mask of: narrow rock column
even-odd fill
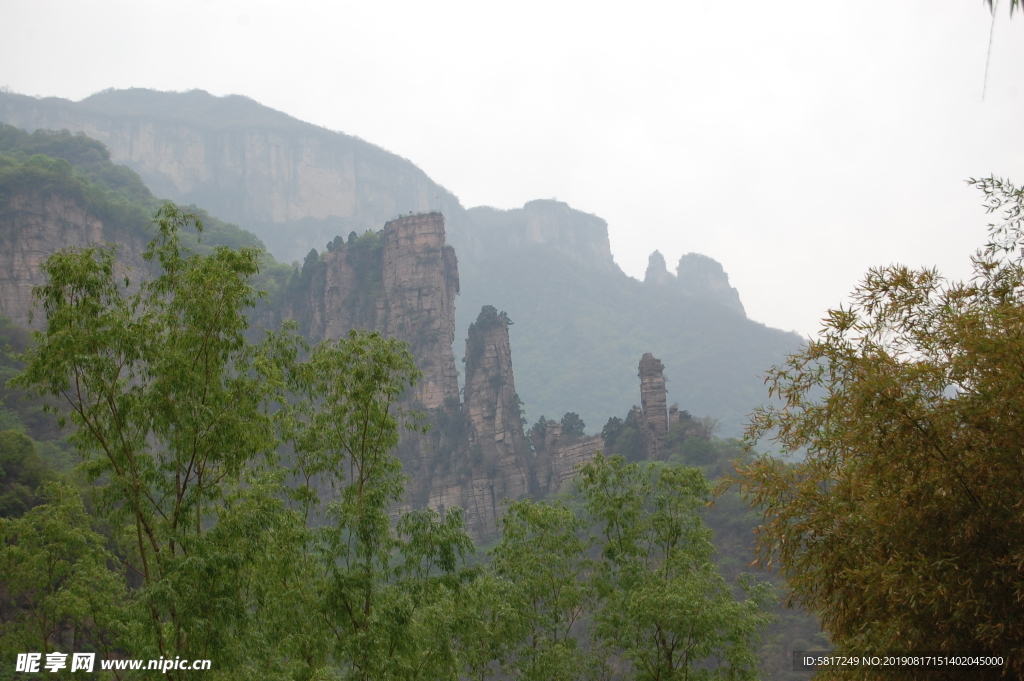
[[[441,213],[428,213],[400,217],[385,224],[383,233],[383,285],[387,310],[385,335],[407,341],[423,377],[415,388],[415,399],[426,409],[443,407],[447,399],[458,400],[458,385],[452,345],[454,341],[455,313],[454,297],[458,290],[458,271],[454,251],[445,245],[445,223]]]
[[[464,503],[468,516],[480,525],[480,534],[493,533],[503,499],[515,500],[525,496],[530,492],[528,451],[522,425],[520,407],[514,383],[508,327],[510,323],[507,316],[491,306],[485,306],[475,322],[470,326],[466,349],[465,407],[469,423],[468,433],[471,474],[468,497]]]
[[[668,428],[667,403],[667,393],[665,381],[663,374],[664,364],[650,353],[645,353],[639,363],[639,376],[641,384],[641,404],[644,417],[656,436],[660,437],[666,433]]]

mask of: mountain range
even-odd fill
[[[701,254],[684,254],[672,274],[660,252],[653,253],[643,282],[625,275],[613,260],[605,220],[554,200],[530,201],[521,208],[463,207],[456,195],[433,181],[412,162],[361,139],[300,121],[241,96],[216,97],[199,90],[181,93],[134,89],[103,91],[78,102],[0,92],[0,121],[30,131],[40,129],[77,131],[106,144],[112,161],[135,170],[155,195],[201,208],[258,236],[277,260],[299,267],[313,249],[323,253],[329,244],[381,228],[387,220],[412,213],[441,212],[449,241],[457,254],[461,288],[455,304],[455,338],[463,340],[484,304],[507,313],[518,393],[530,421],[576,411],[594,433],[610,415],[623,416],[636,401],[637,357],[651,351],[665,362],[670,401],[694,415],[718,417],[724,435],[738,435],[748,413],[767,396],[760,375],[801,343],[800,337],[747,319],[739,296],[719,263]]]

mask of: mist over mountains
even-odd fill
[[[660,253],[653,254],[644,283],[625,275],[612,259],[605,221],[554,200],[537,200],[516,209],[464,208],[454,194],[436,183],[410,161],[358,138],[305,123],[240,96],[215,97],[203,91],[173,93],[136,89],[104,91],[78,102],[0,92],[0,121],[22,128],[79,131],[108,145],[112,161],[136,170],[155,195],[198,206],[257,235],[280,262],[302,262],[313,248],[321,252],[334,237],[380,230],[387,220],[402,214],[436,211],[444,213],[449,242],[457,253],[462,292],[456,301],[456,339],[462,339],[484,304],[508,312],[517,386],[530,420],[575,410],[586,421],[588,432],[598,430],[609,415],[623,415],[636,401],[636,358],[649,351],[665,361],[670,401],[695,414],[721,418],[724,434],[736,434],[749,411],[765,398],[760,375],[801,343],[798,335],[771,329],[745,317],[740,297],[718,262],[698,254],[685,254],[672,275]]]

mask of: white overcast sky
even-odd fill
[[[644,2],[313,2],[0,0],[4,39],[0,44],[0,85],[25,94],[79,99],[105,88],[203,89],[218,95],[238,93],[310,122],[361,137],[411,160],[470,206],[516,207],[533,198],[556,198],[608,220],[613,254],[626,273],[642,278],[650,252],[659,248],[673,268],[680,255],[694,250],[722,261],[751,318],[805,335],[815,333],[826,309],[841,302],[870,265],[936,265],[955,277],[968,274],[968,255],[984,241],[986,218],[965,178],[997,173],[1024,184],[1024,16],[1008,17],[1006,0],[997,14],[985,102],[981,93],[992,18],[980,0],[776,0]]]

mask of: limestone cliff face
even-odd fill
[[[676,271],[676,276],[679,286],[693,295],[702,295],[715,299],[734,310],[745,316],[745,311],[740,299],[738,291],[730,285],[728,275],[721,264],[710,257],[696,253],[689,253],[681,256]]]
[[[666,262],[660,251],[656,250],[649,256],[649,263],[645,273],[645,283],[657,285],[667,285],[673,283],[671,274],[668,272]]]
[[[639,286],[612,261],[605,221],[556,201],[534,201],[514,210],[464,209],[450,192],[431,180],[410,161],[354,137],[308,124],[239,96],[216,97],[200,91],[172,93],[138,90],[106,91],[76,102],[0,92],[0,120],[22,127],[83,131],[109,144],[113,160],[137,170],[155,194],[183,204],[194,203],[257,234],[280,262],[301,261],[312,247],[320,251],[338,235],[376,231],[395,215],[434,210],[445,213],[447,240],[459,252],[463,296],[455,333],[460,339],[484,303],[507,310],[517,322],[518,390],[531,410],[550,413],[569,404],[591,423],[623,409],[633,391],[629,371],[638,348],[654,348],[687,379],[687,404],[703,412],[720,414],[734,435],[762,384],[757,374],[799,346],[800,338],[745,321],[739,297],[716,262],[687,256],[674,275],[664,266],[657,274],[671,285]],[[682,294],[676,307],[661,306],[670,288]],[[559,367],[560,381],[550,381],[546,375],[552,366]],[[592,320],[602,319],[600,334],[594,333]],[[565,292],[544,300],[553,289]],[[728,366],[730,372],[708,371]]]
[[[640,360],[638,370],[641,393],[641,406],[632,406],[631,415],[638,428],[641,448],[648,459],[659,459],[663,441],[669,429],[669,414],[667,408],[667,392],[665,379],[663,374],[664,364],[651,353],[645,353]]]
[[[319,248],[339,234],[376,230],[389,218],[412,211],[442,210],[459,230],[465,214],[457,199],[410,162],[357,138],[305,123],[240,96],[216,97],[199,90],[183,93],[132,89],[106,91],[76,102],[55,98],[38,99],[10,93],[0,93],[0,121],[29,130],[43,129],[79,131],[108,145],[113,162],[126,165],[140,174],[154,194],[185,204],[194,203],[257,234],[280,261],[300,259],[312,248]]]
[[[667,393],[664,375],[664,364],[651,353],[645,353],[641,358],[638,369],[638,376],[640,380],[641,396],[641,407],[643,416],[650,429],[659,437],[664,435],[668,429],[667,406]]]
[[[387,222],[380,234],[368,234],[349,243],[341,243],[320,257],[307,261],[302,274],[302,283],[283,306],[283,316],[297,318],[304,334],[312,342],[343,337],[351,329],[369,329],[407,342],[423,377],[414,390],[413,400],[417,409],[438,409],[451,400],[458,402],[459,390],[453,351],[455,320],[455,298],[459,290],[458,266],[454,250],[445,243],[445,219],[439,212],[406,216]]]
[[[541,433],[536,427],[532,432],[536,457],[534,465],[534,476],[535,494],[542,496],[556,494],[563,489],[564,485],[574,477],[577,471],[577,467],[590,462],[598,452],[605,449],[604,440],[599,436],[584,437],[579,439],[565,439],[559,422],[548,422]]]
[[[140,234],[108,228],[78,200],[43,188],[29,188],[9,196],[0,206],[0,314],[10,317],[16,324],[28,326],[29,313],[33,309],[32,288],[47,282],[40,265],[55,251],[71,246],[84,247],[99,243],[116,243],[118,247],[118,263],[124,270],[118,274],[137,277],[145,265],[141,257],[145,244]],[[37,314],[32,325],[38,329],[41,320]]]
[[[425,409],[444,407],[446,400],[458,400],[459,392],[457,375],[452,348],[455,334],[455,297],[459,290],[459,278],[454,248],[445,244],[445,222],[440,212],[405,217],[388,222],[384,227],[383,265],[383,284],[387,321],[384,333],[408,342],[424,376],[416,388],[417,400]]]
[[[730,285],[728,276],[721,264],[710,257],[695,253],[686,254],[681,257],[674,275],[669,272],[664,258],[660,252],[656,250],[650,255],[644,281],[645,286],[662,286],[669,287],[686,295],[713,300],[744,316],[746,315],[737,290]]]
[[[469,219],[475,228],[475,237],[467,247],[474,249],[471,254],[478,258],[510,250],[531,246],[542,246],[568,257],[571,261],[606,271],[617,270],[611,254],[607,223],[599,217],[573,209],[565,203],[553,200],[536,200],[526,203],[521,209],[503,210],[487,207],[472,208],[467,211]]]
[[[530,459],[521,421],[520,405],[513,378],[508,316],[487,305],[470,327],[466,347],[465,400],[462,409],[465,416],[465,448],[457,454],[455,464],[447,475],[439,476],[432,485],[429,505],[437,509],[458,505],[465,509],[472,533],[479,537],[493,535],[497,529],[497,520],[503,508],[503,499],[513,500],[530,495]]]

